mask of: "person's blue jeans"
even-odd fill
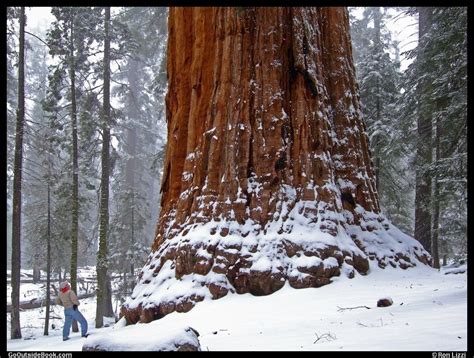
[[[86,320],[79,310],[75,310],[72,308],[66,308],[64,309],[65,317],[65,321],[63,329],[63,339],[68,338],[73,319],[79,322],[81,327],[81,335],[83,336],[87,333],[88,327],[87,321]]]

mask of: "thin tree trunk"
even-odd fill
[[[122,273],[122,288],[123,288],[121,293],[122,297],[125,297],[128,293],[128,285],[127,274],[127,270],[124,266],[124,269]]]
[[[434,268],[440,268],[439,249],[439,233],[440,203],[440,191],[438,179],[439,173],[437,173],[434,179],[433,196],[433,217],[432,240],[432,264]],[[441,159],[440,145],[441,137],[441,128],[440,117],[438,114],[436,120],[435,145],[435,163],[439,163]]]
[[[380,31],[382,14],[381,16],[380,8],[376,7],[376,9],[374,12],[374,50],[376,58],[376,64],[375,68],[378,74],[380,71],[380,59],[379,54],[382,53],[381,44],[381,35]],[[375,139],[375,146],[377,146],[377,150],[374,150],[375,162],[375,174],[376,188],[380,197],[380,174],[381,170],[380,168],[381,164],[379,148],[379,135],[377,135]],[[380,81],[379,76],[376,76],[376,84],[375,88],[376,94],[376,108],[375,123],[379,123],[381,119],[381,96]]]
[[[72,154],[73,174],[72,211],[71,249],[71,270],[70,274],[71,280],[71,290],[77,293],[77,270],[78,248],[78,212],[79,208],[78,195],[78,144],[77,121],[77,108],[76,99],[75,74],[74,24],[74,16],[71,21],[69,50],[70,52],[70,65],[69,69],[70,79],[71,103],[72,138],[73,149]],[[72,331],[75,332],[79,331],[77,320],[74,320],[72,326]]]
[[[435,178],[433,191],[434,203],[433,202],[434,209],[433,213],[432,244],[431,250],[432,258],[432,266],[435,268],[440,268],[439,251],[438,247],[439,229],[439,218],[440,212],[439,201],[436,199],[439,195],[439,185],[437,180]]]
[[[33,267],[33,283],[37,283],[40,282],[41,278],[41,270],[39,266],[39,259],[36,254],[35,257]]]
[[[135,258],[135,256],[133,250],[135,242],[135,237],[134,233],[135,225],[134,227],[135,222],[134,217],[135,210],[134,205],[134,188],[132,185],[132,197],[131,204],[132,208],[131,217],[131,234],[130,236],[131,240],[129,250],[133,249],[132,250],[130,260],[131,269],[133,270],[133,262]]]
[[[131,250],[135,243],[135,196],[135,182],[136,164],[137,160],[136,156],[137,136],[137,130],[135,126],[130,126],[127,130],[127,149],[129,157],[126,163],[126,181],[128,190],[131,192],[131,212],[127,219],[127,224],[130,230],[130,235],[129,250]],[[129,121],[137,120],[139,116],[139,105],[136,100],[138,89],[137,82],[138,60],[131,59],[128,75],[130,89],[128,99],[128,113]],[[130,266],[132,270],[134,257],[133,251],[130,257]]]
[[[47,277],[46,278],[46,307],[45,320],[44,335],[48,335],[49,333],[50,304],[50,289],[51,283],[50,285],[51,273],[51,211],[50,188],[50,179],[49,177],[51,173],[48,173],[47,194],[48,195],[47,202],[47,238],[46,273]]]
[[[417,140],[416,161],[417,168],[416,173],[415,216],[415,239],[419,241],[427,251],[431,253],[432,246],[431,239],[431,194],[431,177],[424,168],[432,164],[432,122],[430,100],[430,86],[432,85],[425,80],[420,89],[418,94],[419,98],[419,110],[417,124],[417,130],[418,136]],[[419,46],[421,48],[426,40],[425,36],[431,28],[431,16],[432,8],[422,6],[419,10]],[[419,54],[421,60],[424,54]]]
[[[22,173],[23,151],[23,142],[25,115],[25,79],[24,75],[25,57],[25,28],[26,24],[25,7],[21,7],[20,15],[19,50],[18,75],[18,104],[16,126],[15,151],[14,168],[13,195],[12,232],[11,280],[12,289],[11,296],[11,302],[12,306],[11,315],[11,339],[22,339],[21,333],[20,316],[19,308],[21,258],[21,207]]]
[[[103,327],[103,316],[110,316],[110,310],[113,314],[113,309],[111,299],[110,285],[107,273],[108,266],[107,255],[107,241],[109,214],[108,210],[109,192],[109,168],[110,124],[110,39],[109,35],[110,7],[105,7],[105,29],[104,52],[104,66],[103,119],[102,134],[103,138],[101,159],[102,165],[101,186],[100,209],[99,246],[97,261],[97,276],[98,284],[97,299],[96,322],[96,328]]]
[[[110,36],[109,32],[110,22],[110,7],[105,9],[105,21],[104,66],[104,121],[106,136],[106,143],[107,141],[106,151],[103,152],[105,156],[104,159],[107,178],[107,197],[106,202],[104,202],[106,220],[106,230],[105,240],[108,236],[109,214],[108,202],[109,198],[108,188],[109,184],[110,168],[110,122],[111,124],[110,113]],[[112,302],[113,298],[110,275],[106,271],[106,282],[107,292],[104,304],[105,304],[104,316],[108,317],[114,317],[115,315]],[[107,256],[107,249],[106,249],[105,252]]]
[[[107,282],[106,280],[107,288],[107,293],[105,303],[105,312],[104,316],[109,317],[115,317],[115,311],[114,311],[112,302],[113,300],[113,295],[110,277],[111,276],[107,275]]]

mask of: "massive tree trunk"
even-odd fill
[[[20,282],[21,260],[21,222],[22,192],[21,194],[22,182],[23,148],[23,143],[25,116],[25,74],[24,70],[25,64],[25,28],[26,24],[25,7],[21,7],[19,25],[19,47],[18,70],[18,103],[16,124],[15,145],[14,170],[13,191],[12,236],[11,271],[11,283],[12,287],[11,296],[11,302],[12,306],[11,315],[11,339],[21,339],[20,310],[19,312],[20,300]]]
[[[128,323],[145,322],[160,318],[173,311],[186,312],[198,301],[208,298],[217,299],[231,292],[265,295],[276,291],[287,282],[294,288],[316,287],[330,283],[330,277],[343,273],[352,278],[356,272],[367,274],[370,260],[384,268],[387,264],[404,268],[429,260],[421,245],[392,226],[380,213],[367,137],[361,115],[351,51],[346,8],[172,8],[169,15],[167,116],[168,124],[168,141],[162,186],[162,206],[152,251],[139,276],[139,282],[121,311]]]

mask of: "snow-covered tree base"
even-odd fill
[[[170,240],[166,240],[149,258],[139,277],[139,282],[121,310],[128,323],[147,322],[160,318],[174,311],[187,313],[197,302],[207,299],[218,299],[230,293],[250,293],[257,296],[270,294],[282,288],[287,280],[293,288],[319,287],[330,283],[333,276],[345,275],[350,278],[354,277],[356,271],[363,275],[369,273],[369,260],[376,260],[381,269],[388,265],[403,269],[430,262],[430,256],[417,241],[401,232],[381,215],[363,211],[359,205],[356,209],[362,218],[358,225],[350,224],[352,214],[345,210],[338,214],[320,213],[316,222],[304,213],[319,210],[314,202],[298,202],[288,213],[286,217],[271,222],[262,230],[258,230],[259,225],[249,220],[241,227],[234,221],[213,221],[200,225],[191,225]],[[336,235],[331,235],[325,228],[336,224]]]

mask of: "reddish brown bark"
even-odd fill
[[[407,239],[406,251],[396,249],[393,228],[380,213],[367,137],[361,115],[352,59],[347,10],[342,8],[171,8],[169,17],[167,117],[168,123],[168,143],[162,189],[162,208],[151,253],[132,296],[121,310],[129,323],[157,319],[173,311],[187,311],[197,302],[207,297],[218,298],[232,292],[260,295],[273,293],[287,282],[294,288],[316,287],[329,283],[331,277],[343,272],[352,277],[355,270],[364,275],[369,271],[369,259],[375,259],[381,267],[387,265],[407,267],[427,258],[420,245]],[[389,256],[376,249],[385,240],[385,249],[393,247]],[[188,284],[190,289],[175,294],[175,289]]]

